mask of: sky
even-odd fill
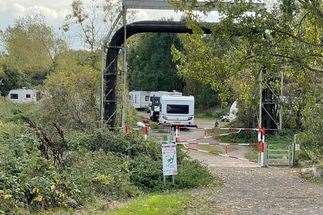
[[[71,4],[73,0],[0,0],[0,30],[5,30],[8,26],[13,25],[16,19],[29,15],[36,14],[40,14],[44,16],[48,24],[52,26],[57,34],[62,34],[60,28],[64,22],[65,17],[71,10]],[[181,16],[181,13],[172,11],[162,10],[135,10],[134,21],[149,20],[158,20],[164,18],[170,19],[179,20]],[[72,32],[68,35],[63,35],[68,38],[70,43],[73,48],[79,48],[83,45],[80,44],[77,36],[76,29],[73,30],[76,32]],[[215,22],[219,20],[219,16],[217,12],[213,11],[206,17],[204,19],[211,22]],[[91,0],[83,0],[85,3]],[[272,0],[265,0],[268,1],[274,1]]]

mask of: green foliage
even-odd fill
[[[70,147],[80,149],[84,148],[88,150],[93,152],[98,151],[111,152],[117,154],[121,156],[129,156],[132,158],[140,156],[148,156],[152,159],[160,159],[161,156],[160,147],[155,141],[149,140],[144,140],[139,134],[133,133],[129,135],[125,135],[119,132],[113,132],[106,129],[98,129],[87,132],[79,133],[77,132],[71,135],[69,142]]]
[[[233,133],[229,135],[221,136],[219,138],[220,141],[226,143],[256,143],[257,141],[257,133],[255,132],[243,131],[238,132],[240,133]],[[224,132],[227,133],[229,132]]]
[[[0,63],[0,73],[0,96],[7,96],[10,90],[12,89],[16,89],[24,87],[29,87],[32,82],[29,77],[25,74],[16,70],[8,68],[7,65],[1,65],[1,61]],[[1,56],[0,59],[1,60]]]
[[[43,89],[46,95],[44,99],[41,102],[41,112],[45,122],[58,122],[66,128],[69,129],[82,129],[82,130],[95,127],[98,125],[99,117],[99,108],[97,96],[99,81],[99,73],[90,65],[85,64],[81,62],[80,56],[72,52],[65,52],[57,57],[57,65],[55,69],[55,73],[51,74],[46,80],[44,84]]]
[[[202,84],[198,81],[183,77],[182,74],[178,74],[176,65],[173,61],[171,51],[172,47],[174,48],[181,49],[181,45],[178,37],[176,34],[154,33],[155,34],[149,33],[138,36],[131,45],[129,56],[129,86],[131,90],[138,90],[157,91],[161,90],[166,91],[178,90],[188,95],[194,95],[196,100],[196,104],[198,108],[205,108],[213,107],[218,103],[216,92],[208,86]]]
[[[102,196],[104,198],[112,199],[133,197],[139,194],[138,188],[133,185],[130,180],[130,176],[128,168],[128,163],[121,157],[119,157],[111,153],[97,152],[90,153],[84,150],[82,151],[73,151],[69,162],[69,166],[63,171],[64,178],[67,183],[77,188],[74,192],[75,195],[80,202],[90,202],[98,196]]]
[[[52,162],[41,157],[38,147],[38,140],[32,135],[27,133],[18,137],[11,137],[0,140],[0,145],[1,151],[0,158],[1,162],[0,171],[0,210],[7,212],[13,212],[15,208],[25,206],[33,208],[63,206],[69,205],[69,199],[71,187],[67,187],[64,181],[60,180],[60,176],[54,166]]]
[[[211,183],[213,178],[207,168],[203,166],[197,161],[192,161],[184,157],[178,156],[177,160],[178,164],[178,175],[176,176],[175,185],[173,186],[169,180],[165,186],[162,182],[163,179],[162,174],[162,164],[161,160],[155,160],[148,157],[142,156],[144,157],[139,157],[133,160],[130,165],[131,177],[132,182],[141,189],[145,191],[160,191],[174,187],[178,189],[191,188],[208,185],[207,184]]]
[[[172,34],[159,33],[155,34],[148,33],[139,36],[138,40],[131,48],[129,52],[129,79],[130,89],[135,90],[139,90],[156,91],[161,90],[168,91],[177,90],[182,91],[184,83],[177,75],[177,71],[173,62],[170,50],[172,46],[180,47],[179,40],[176,35]]]
[[[148,191],[158,191],[162,190],[166,188],[163,184],[162,166],[161,159],[156,160],[151,158],[147,156],[141,156],[136,158],[132,161],[130,165],[131,173],[131,179],[135,185],[143,190]]]
[[[188,95],[194,95],[195,99],[195,104],[196,108],[201,110],[204,112],[208,109],[214,107],[219,103],[216,91],[211,88],[208,86],[198,81],[189,79],[184,77],[185,82],[185,86],[183,90],[184,93]]]
[[[301,144],[302,154],[300,155],[302,160],[308,160],[312,162],[317,163],[322,159],[323,153],[323,132],[322,134],[323,126],[323,110],[322,101],[319,103],[314,103],[315,101],[308,104],[305,109],[303,113],[303,119],[305,130],[299,134],[297,134],[297,142]]]
[[[8,28],[4,33],[4,41],[6,50],[8,54],[6,58],[6,63],[12,68],[21,71],[29,75],[36,76],[40,76],[44,77],[50,70],[53,62],[53,54],[55,54],[58,43],[54,36],[52,29],[44,22],[42,17],[38,16],[31,17],[22,18],[16,22],[14,26]]]
[[[194,17],[190,11],[191,7],[185,8],[190,4],[194,5],[196,1],[181,2],[178,8],[187,9],[188,26],[193,29],[194,34],[181,36],[182,50],[172,48],[173,56],[178,65],[179,73],[186,78],[191,78],[211,87],[218,92],[219,99],[224,104],[233,100],[237,99],[239,103],[239,121],[247,127],[255,124],[256,120],[255,114],[257,110],[258,76],[260,70],[264,71],[264,83],[269,84],[273,91],[279,93],[279,82],[273,80],[282,72],[285,78],[284,95],[289,104],[284,104],[289,111],[285,118],[296,118],[296,124],[285,124],[286,127],[301,128],[300,117],[307,97],[314,94],[313,89],[319,84],[322,71],[322,43],[320,39],[322,35],[322,13],[314,9],[321,7],[319,0],[309,1],[288,1],[278,2],[282,9],[281,12],[276,8],[269,10],[254,7],[250,4],[243,1],[238,1],[234,4],[229,5],[216,1],[209,1],[210,7],[217,6],[222,17],[219,23],[210,25],[213,33],[206,37],[201,30],[198,18]]]
[[[173,188],[172,183],[163,184],[162,173],[161,148],[157,142],[150,140],[145,140],[139,135],[135,133],[125,135],[117,131],[110,131],[106,129],[97,129],[81,132],[77,130],[68,133],[64,136],[67,145],[64,149],[64,153],[59,155],[55,132],[49,132],[46,127],[39,127],[43,124],[23,123],[21,116],[26,116],[25,109],[10,103],[6,105],[13,105],[9,109],[17,108],[21,118],[9,112],[5,117],[5,121],[0,121],[0,158],[2,162],[0,168],[0,210],[4,212],[12,212],[17,211],[21,208],[27,208],[34,210],[57,207],[78,208],[83,206],[97,198],[111,200],[128,198],[136,196],[143,192],[160,191]],[[210,173],[197,162],[187,160],[187,155],[178,147],[178,165],[179,171],[174,188],[187,188],[201,186],[211,181]],[[57,165],[57,155],[61,156],[62,163]],[[48,139],[52,145],[45,145],[44,138]],[[44,151],[44,146],[48,149]]]
[[[177,215],[184,214],[186,204],[188,204],[191,197],[188,193],[179,193],[177,194],[157,194],[141,197],[132,201],[124,207],[111,211],[111,215],[148,215],[152,214],[167,215]]]
[[[185,159],[180,165],[178,171],[179,169],[178,174],[176,177],[175,184],[176,182],[176,187],[181,188],[192,188],[201,186],[205,186],[211,183],[214,179],[206,166],[202,166],[199,162],[195,160],[193,161]]]

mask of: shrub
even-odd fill
[[[64,165],[57,165],[52,155],[47,157],[42,153],[40,140],[24,126],[11,123],[1,123],[0,140],[0,212],[6,213],[22,207],[37,209],[55,207],[79,207],[97,198],[110,199],[129,198],[137,195],[143,191],[149,192],[175,188],[188,188],[206,184],[209,180],[210,176],[206,168],[202,166],[197,162],[187,160],[187,155],[178,146],[178,167],[179,171],[174,188],[170,183],[163,185],[161,147],[158,142],[151,140],[145,140],[139,135],[135,133],[128,135],[103,129],[94,130],[83,133],[75,132],[65,136],[68,146],[64,155]],[[11,131],[12,128],[18,132]]]
[[[148,157],[139,157],[132,160],[130,166],[130,170],[131,174],[130,178],[133,183],[141,189],[145,191],[161,191],[166,189],[170,189],[174,186],[169,182],[167,182],[166,187],[163,182],[162,167],[162,160],[154,160]],[[181,189],[186,188],[192,188],[209,184],[212,180],[212,177],[206,166],[202,166],[198,161],[187,160],[189,159],[178,157],[178,174],[176,178],[175,188]]]
[[[98,195],[111,199],[132,197],[139,193],[138,189],[130,183],[130,174],[128,170],[128,164],[124,158],[116,156],[110,153],[98,152],[90,153],[86,151],[75,151],[71,156],[70,166],[63,173],[66,181],[70,184],[72,184],[76,186],[78,192],[74,193],[81,202],[90,201]]]
[[[30,134],[26,134],[19,137],[5,139],[0,141],[0,158],[1,162],[0,171],[0,194],[0,208],[4,211],[12,211],[11,203],[17,206],[28,206],[32,208],[43,208],[57,206],[68,206],[69,204],[70,188],[67,187],[56,170],[52,162],[41,157],[40,153],[37,147],[39,142]]]
[[[192,188],[200,186],[204,186],[211,183],[213,179],[213,178],[210,173],[206,166],[202,166],[198,161],[195,160],[191,161],[193,160],[184,159],[180,166],[178,168],[178,174],[176,177],[176,187],[181,189],[186,188]]]
[[[153,159],[160,159],[161,155],[160,145],[156,142],[151,140],[144,140],[142,136],[135,133],[129,135],[125,135],[120,132],[113,132],[106,129],[98,129],[90,132],[82,133],[77,132],[69,137],[69,144],[71,148],[76,149],[80,149],[84,148],[93,152],[102,150],[105,152],[111,152],[122,156],[124,155],[129,156],[132,158],[139,156],[147,155]]]
[[[147,156],[141,156],[132,160],[130,166],[130,170],[131,174],[130,178],[131,180],[136,186],[145,191],[159,191],[163,189],[163,185],[162,164],[161,159],[156,160],[151,158]]]

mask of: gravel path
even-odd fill
[[[219,190],[209,189],[210,192],[205,191],[195,193],[197,198],[201,193],[207,201],[209,205],[212,205],[208,214],[298,214],[323,214],[323,190],[316,185],[305,181],[299,177],[295,171],[289,168],[275,168],[277,167],[263,168],[255,167],[255,165],[244,160],[239,160],[226,157],[212,156],[197,152],[190,152],[191,156],[208,165],[211,171],[223,181],[223,186]]]
[[[256,163],[250,162],[243,157],[248,150],[248,148],[242,146],[230,151],[229,155],[241,158],[237,159],[227,156],[216,156],[192,150],[189,151],[191,157],[198,160],[208,166],[212,173],[218,177],[223,182],[223,186],[219,188],[212,187],[193,191],[197,205],[188,209],[188,214],[253,214],[257,215],[268,214],[283,214],[281,215],[292,214],[323,215],[323,187],[306,181],[298,176],[297,169],[272,167],[266,168],[260,168]],[[190,137],[195,136],[191,132],[185,133]],[[196,133],[197,136],[202,135]]]

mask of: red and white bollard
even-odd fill
[[[258,145],[260,153],[260,166],[262,167],[266,166],[265,159],[265,150],[266,146],[265,141],[265,129],[263,128],[259,128],[258,131]]]
[[[125,134],[128,135],[130,132],[130,128],[128,124],[125,124],[124,129]]]
[[[149,127],[147,124],[143,127],[144,139],[147,140],[148,139]]]
[[[175,142],[179,142],[179,127],[177,124],[175,127]]]

